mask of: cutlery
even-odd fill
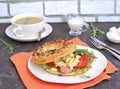
[[[41,38],[41,34],[45,31],[45,28],[43,28],[38,34],[37,41],[40,41],[42,37]]]
[[[100,49],[104,49],[108,51],[112,54],[117,58],[120,60],[120,55],[119,55],[113,51],[109,49],[106,47],[105,47],[94,40],[94,38],[90,37],[89,40],[96,48]]]
[[[91,37],[91,39],[95,40],[95,43],[96,41],[99,45],[100,44],[105,47],[112,50],[113,51],[120,55],[120,51],[116,49],[109,46],[105,43],[95,37]]]

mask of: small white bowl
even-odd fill
[[[117,40],[114,34],[114,37],[111,36],[109,32],[107,32],[106,35],[109,41],[113,42],[114,43],[120,43],[120,38],[118,39]]]

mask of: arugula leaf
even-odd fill
[[[90,76],[83,74],[90,68],[84,67],[86,68],[82,68],[82,72],[81,77],[84,78],[90,78]]]
[[[81,75],[81,78],[90,78],[90,76],[86,75],[82,74],[84,75]]]
[[[10,53],[13,53],[14,49],[13,45],[12,45],[9,43],[1,39],[0,40],[10,51]]]
[[[75,72],[77,74],[81,73],[81,69],[76,69]]]
[[[52,67],[47,64],[44,65],[46,66],[45,70],[48,69],[52,69],[50,68]]]
[[[104,35],[105,33],[105,32],[101,30],[96,27],[91,23],[90,26],[91,24],[91,28],[92,27],[90,36],[95,37],[98,35]]]
[[[74,56],[81,55],[93,55],[93,54],[92,50],[90,53],[88,50],[89,49],[77,49],[73,52]]]
[[[89,63],[92,64],[95,59],[96,58],[89,58]]]
[[[90,78],[90,76],[84,74],[89,68],[86,67],[87,68],[77,69],[75,71],[76,74],[80,74],[80,76],[81,78]],[[81,74],[80,73],[81,73]]]
[[[86,67],[84,68],[82,68],[82,74],[83,74],[90,68]]]

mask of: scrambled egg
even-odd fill
[[[56,68],[52,68],[49,70],[56,72],[58,70]]]
[[[78,64],[80,56],[79,55],[75,57],[73,56],[75,55],[71,54],[69,55],[68,55],[59,59],[55,61],[54,62],[56,66],[61,66],[68,67],[72,70],[74,66],[76,66]]]

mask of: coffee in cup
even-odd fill
[[[44,25],[44,21],[45,21],[44,17],[37,14],[33,14],[30,13],[26,14],[21,14],[14,16],[11,20],[12,24],[16,26],[17,27],[13,29],[13,33],[18,37],[36,37],[40,31],[41,30],[43,29]]]
[[[27,17],[23,17],[18,19],[13,22],[17,24],[26,25],[35,24],[43,21],[43,18],[33,16],[29,16]]]

